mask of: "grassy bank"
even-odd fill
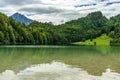
[[[91,40],[87,40],[84,42],[75,42],[71,44],[80,45],[110,45],[110,42],[111,38],[105,34],[101,35],[102,36],[95,38],[97,39],[93,39],[91,42]]]

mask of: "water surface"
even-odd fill
[[[1,46],[0,49],[0,72],[1,72],[0,76],[0,80],[5,80],[5,76],[8,75],[10,75],[9,80],[73,80],[73,78],[77,80],[101,80],[120,80],[120,47],[118,46]]]

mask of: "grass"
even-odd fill
[[[97,39],[93,39],[91,42],[91,40],[87,40],[84,42],[75,42],[71,44],[80,45],[110,45],[110,42],[111,38],[105,34],[101,35],[102,36],[95,38]]]

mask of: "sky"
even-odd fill
[[[120,13],[120,0],[0,0],[0,12],[2,12],[9,16],[17,12],[21,13],[22,14],[31,19],[36,20],[42,22],[53,22],[55,24],[60,24],[65,22],[68,21],[82,17],[86,16],[87,14],[91,12],[100,11],[108,18],[112,16],[116,15]]]

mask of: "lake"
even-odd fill
[[[0,80],[120,80],[120,46],[0,46]]]

